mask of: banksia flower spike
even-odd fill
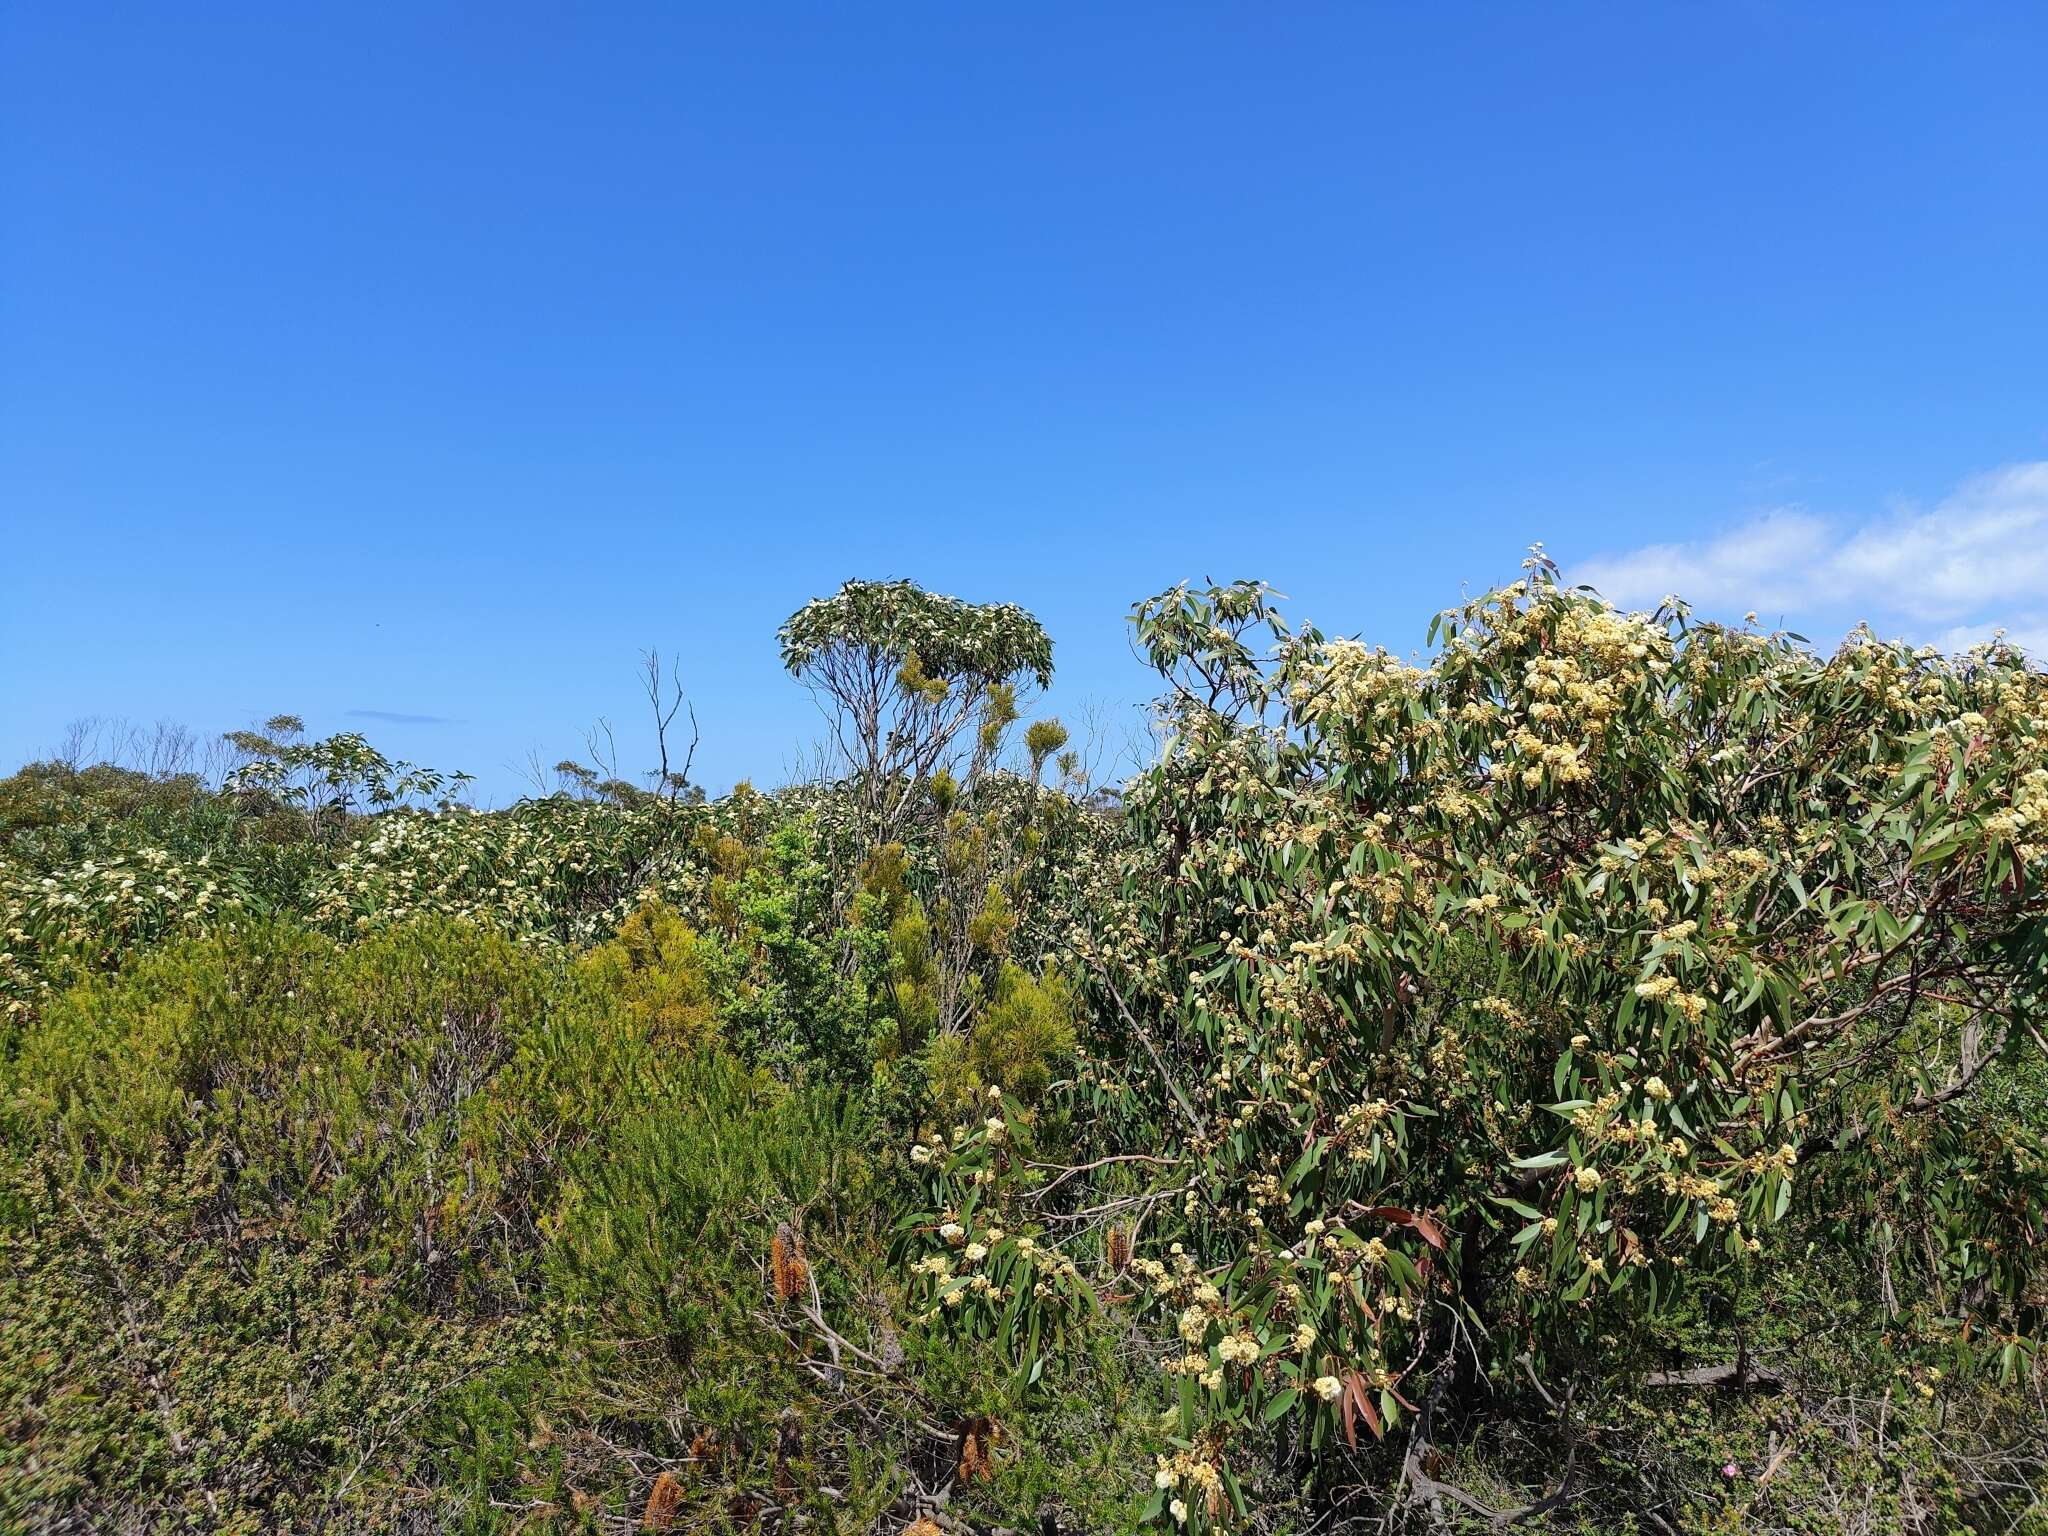
[[[992,1478],[994,1474],[993,1450],[1003,1434],[1000,1425],[985,1416],[978,1416],[967,1421],[961,1432],[957,1477],[962,1484]]]
[[[781,1304],[796,1298],[809,1282],[809,1273],[795,1229],[787,1222],[778,1225],[771,1244],[771,1278],[776,1299]]]
[[[682,1495],[682,1485],[672,1472],[664,1470],[656,1479],[646,1504],[641,1525],[643,1531],[658,1532],[670,1529],[678,1512]]]

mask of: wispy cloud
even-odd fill
[[[1705,611],[1751,611],[1796,623],[1865,619],[1947,645],[1968,645],[2004,625],[2014,640],[2036,654],[2048,654],[2048,461],[2015,465],[1967,480],[1931,509],[1906,508],[1860,521],[1823,518],[1801,507],[1779,508],[1711,540],[1650,545],[1585,561],[1569,574],[1626,608],[1654,607],[1665,594],[1678,593]]]
[[[347,717],[372,720],[388,724],[413,725],[440,725],[458,723],[450,717],[373,709],[351,709],[346,711]]]
[[[2048,660],[2048,613],[2035,613],[2015,624],[1985,623],[1952,627],[1932,637],[1932,642],[1948,652],[1958,652],[2001,636],[2036,660]]]

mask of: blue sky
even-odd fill
[[[11,6],[0,16],[0,761],[34,756],[82,714],[170,717],[211,732],[283,709],[517,793],[514,761],[570,753],[599,714],[635,744],[634,658],[649,643],[679,653],[703,726],[702,778],[779,780],[817,730],[809,698],[777,669],[777,622],[849,576],[900,576],[1038,612],[1058,645],[1054,708],[1124,717],[1148,690],[1123,633],[1129,603],[1182,578],[1264,576],[1321,625],[1409,649],[1435,608],[1512,575],[1532,539],[1633,602],[1677,589],[1828,636],[1860,615],[1915,638],[1964,640],[1999,623],[2048,643],[2048,11],[2040,7],[690,6]]]

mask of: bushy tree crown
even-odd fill
[[[1027,673],[1040,688],[1049,687],[1052,670],[1052,642],[1039,622],[1022,607],[1011,603],[977,604],[927,591],[908,579],[881,582],[849,581],[834,596],[812,601],[789,618],[778,632],[784,666],[798,676],[837,651],[868,653],[891,664],[893,672],[914,656],[924,677],[945,682],[971,679],[993,684]]]

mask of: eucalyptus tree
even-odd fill
[[[832,729],[834,744],[853,781],[871,846],[895,837],[919,790],[943,769],[970,783],[995,759],[1008,725],[1017,718],[1017,691],[1022,685],[1049,686],[1052,673],[1052,641],[1035,617],[1014,603],[976,604],[925,590],[911,581],[849,581],[832,597],[815,600],[791,616],[778,631],[783,664],[813,691]],[[957,748],[970,727],[975,728],[964,762]]]
[[[916,1269],[932,1326],[1014,1349],[1034,1376],[1067,1320],[1105,1298],[1075,1268],[1095,1232],[1111,1299],[1155,1320],[1165,1432],[1152,1514],[1200,1529],[1243,1517],[1237,1471],[1278,1423],[1306,1450],[1404,1431],[1400,1486],[1441,1499],[1426,1446],[1440,1406],[1524,1387],[1652,1372],[1631,1342],[1690,1286],[1777,1287],[1819,1253],[1858,1252],[1897,1323],[1894,1346],[1955,1369],[2027,1370],[2048,1319],[2048,1141],[2041,1008],[2048,995],[2048,679],[2004,646],[1952,658],[1854,633],[1829,657],[1789,636],[1696,621],[1680,601],[1634,615],[1560,583],[1539,555],[1526,581],[1441,615],[1427,665],[1284,622],[1260,584],[1171,591],[1135,610],[1137,640],[1169,685],[1167,751],[1126,793],[1122,861],[1103,870],[1080,947],[1095,1005],[1093,1059],[1072,1084],[1063,1122],[1093,1127],[1063,1169],[1017,1157],[1014,1105],[926,1145],[933,1207],[916,1228],[933,1250]],[[1748,1377],[1741,1356],[1667,1381]]]
[[[279,714],[265,721],[261,730],[229,732],[223,739],[242,760],[226,777],[227,787],[237,793],[266,795],[302,811],[310,821],[343,825],[351,816],[385,811],[417,802],[430,802],[459,793],[473,778],[465,772],[445,772],[386,756],[357,732],[343,732],[321,739],[305,741],[300,717]]]

